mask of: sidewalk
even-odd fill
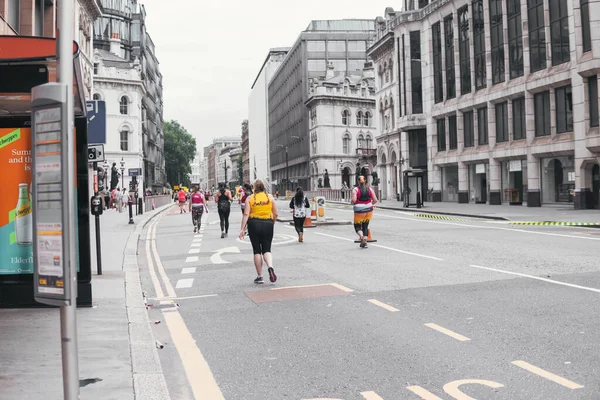
[[[436,203],[425,203],[424,207],[419,209],[415,207],[403,208],[401,202],[390,200],[386,200],[379,203],[376,208],[427,214],[434,214],[509,221],[516,221],[539,222],[544,221],[588,223],[600,223],[600,210],[574,210],[572,204],[550,205],[536,208],[532,207],[522,206],[475,204],[463,204],[442,202]],[[328,203],[343,204],[348,204],[350,203],[335,202],[331,201]]]
[[[131,256],[135,257],[138,239],[143,227],[161,209],[134,216],[135,225],[128,225],[128,213],[108,209],[100,218],[103,276],[96,275],[96,260],[94,226],[94,216],[90,219],[92,226],[91,246],[92,250],[92,308],[80,308],[77,313],[81,399],[117,400],[169,399],[166,388],[146,311],[142,299],[136,260],[135,268],[123,269],[126,263],[131,266]],[[63,399],[60,336],[59,309],[0,309],[0,341],[3,345],[0,358],[0,399],[39,400]],[[142,370],[131,365],[144,365]]]

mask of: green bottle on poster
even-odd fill
[[[19,186],[19,195],[16,210],[14,223],[15,225],[15,232],[17,244],[22,245],[28,245],[32,244],[32,208],[27,184],[22,182]]]

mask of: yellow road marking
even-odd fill
[[[447,335],[457,340],[462,341],[470,341],[471,339],[445,328],[438,325],[434,323],[426,323],[424,325],[439,332]]]
[[[399,310],[394,307],[379,301],[375,299],[371,299],[367,301],[369,302],[380,307],[385,309],[391,312],[398,312]]]
[[[567,388],[572,389],[577,389],[585,387],[581,385],[562,377],[542,369],[531,364],[521,360],[518,360],[511,363],[532,373],[554,382],[559,384]]]
[[[446,393],[450,395],[457,400],[477,400],[463,393],[459,388],[460,386],[468,384],[477,384],[487,386],[495,389],[500,388],[505,386],[497,382],[487,380],[471,379],[466,379],[462,380],[458,380],[447,383],[443,388]]]
[[[442,399],[423,388],[419,386],[408,386],[407,389],[420,397],[425,400],[442,400]]]
[[[359,393],[366,399],[364,400],[383,400],[383,398],[381,397],[376,393],[372,391],[368,391],[370,392],[363,392]]]

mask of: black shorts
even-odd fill
[[[253,219],[248,219],[248,233],[253,249],[253,254],[262,254],[271,252],[271,247],[274,231],[274,222],[271,220]]]

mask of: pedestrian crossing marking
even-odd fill
[[[189,256],[191,257],[187,257],[185,262],[188,263],[193,262],[197,262],[199,259],[199,257],[193,256]]]
[[[176,285],[176,289],[185,288],[191,288],[193,284],[194,279],[192,278],[188,278],[190,279],[179,279]]]
[[[196,272],[196,267],[187,267],[182,269],[182,274],[192,274]]]

